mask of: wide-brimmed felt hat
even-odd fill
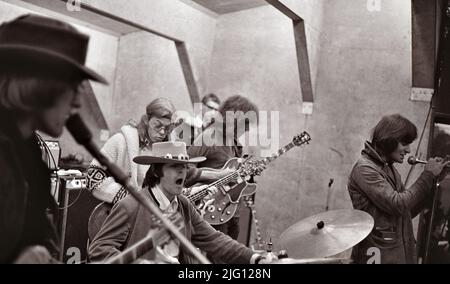
[[[135,157],[133,161],[138,164],[145,165],[167,163],[184,163],[182,164],[191,163],[198,163],[206,160],[206,157],[198,157],[190,158],[187,153],[186,148],[186,144],[183,142],[178,142],[170,141],[168,142],[158,142],[152,144],[152,155],[143,155]]]
[[[89,37],[68,24],[57,20],[45,17],[29,14],[17,18],[13,20],[0,25],[0,70],[4,69],[23,70],[30,72],[40,72],[40,70],[62,72],[70,72],[71,75],[84,79],[90,79],[107,85],[106,79],[94,71],[85,66],[86,56],[88,47]]]

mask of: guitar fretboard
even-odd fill
[[[214,186],[218,188],[223,190],[223,186],[227,185],[228,183],[237,179],[240,175],[239,170],[237,170],[232,173],[212,183],[207,187],[194,194],[188,196],[188,199],[192,202],[196,202],[202,199],[207,196],[209,192],[207,189]],[[293,141],[281,148],[277,150],[274,154],[259,161],[266,165],[273,161],[294,147],[299,146],[307,142],[311,139],[307,139],[296,145]],[[306,132],[303,133],[309,136]]]
[[[295,146],[296,145],[292,142],[288,144],[281,148],[276,152],[270,156],[263,159],[260,161],[266,165],[273,161],[282,155],[287,152]]]

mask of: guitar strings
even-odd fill
[[[190,196],[189,197],[190,200],[195,202],[196,200],[197,202],[197,198],[202,198],[207,195],[207,189],[210,187],[225,183],[227,183],[232,180],[239,175],[237,171],[235,171],[229,175],[222,178],[212,183],[207,187],[196,193]]]
[[[206,189],[210,187],[215,186],[222,183],[226,181],[227,183],[236,177],[233,176],[238,175],[239,175],[236,171],[212,183],[207,187],[200,191],[192,195],[191,195],[187,197],[192,201],[196,201],[198,197],[199,199],[200,197],[200,195],[207,195],[207,191]]]

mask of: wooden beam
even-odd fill
[[[186,46],[184,42],[175,42],[176,48],[181,65],[184,76],[192,104],[200,102],[200,98],[199,93],[195,79],[194,74],[188,53]]]
[[[294,35],[296,50],[300,84],[301,86],[302,96],[303,102],[312,102],[314,101],[312,85],[311,80],[310,65],[307,47],[307,41],[304,20],[298,15],[288,7],[282,3],[278,0],[266,0],[268,3],[292,20],[293,24]]]
[[[282,3],[278,0],[266,0],[268,3],[281,12],[294,21],[300,20],[304,20],[303,19],[288,7]]]
[[[300,80],[303,102],[313,102],[314,100],[311,80],[309,59],[307,47],[307,41],[306,37],[304,21],[302,20],[293,21],[295,42],[296,47],[298,68]]]

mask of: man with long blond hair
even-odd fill
[[[120,167],[130,175],[132,181],[136,187],[141,187],[148,167],[144,165],[138,165],[132,162],[132,159],[138,155],[151,154],[152,145],[156,142],[167,141],[169,134],[173,128],[172,119],[175,109],[171,102],[167,99],[163,98],[157,98],[147,105],[145,113],[137,124],[132,122],[121,127],[120,131],[111,137],[102,147],[102,151],[109,159]],[[95,159],[88,170],[88,188],[96,198],[108,203],[113,204],[126,196],[127,192],[121,185],[115,182],[99,164]]]

